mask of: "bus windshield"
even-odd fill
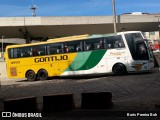
[[[132,56],[133,60],[149,60],[149,56],[148,54],[147,47],[143,38],[141,34],[142,33],[128,33],[124,35],[126,36],[125,37],[130,51]]]

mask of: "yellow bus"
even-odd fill
[[[83,75],[96,74],[113,73],[117,75],[122,75],[128,72],[134,72],[151,71],[154,66],[153,56],[144,39],[143,34],[139,31],[131,31],[127,32],[122,32],[114,34],[107,34],[85,35],[75,36],[53,39],[43,42],[35,43],[31,44],[17,45],[6,46],[6,58],[7,74],[9,78],[26,78],[31,81],[38,80],[44,80],[49,77],[58,76],[64,76]]]

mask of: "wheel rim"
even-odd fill
[[[28,78],[33,79],[34,77],[34,75],[33,74],[29,74],[28,77]]]
[[[38,79],[41,80],[46,80],[48,77],[48,73],[44,70],[40,70],[38,73]]]
[[[119,64],[120,65],[116,65],[113,71],[114,73],[118,75],[122,75],[125,74],[125,70],[126,71],[123,65]]]
[[[48,76],[43,72],[41,72],[40,75],[40,79],[44,79]]]
[[[35,73],[33,71],[29,71],[27,75],[27,79],[30,80],[35,80]]]

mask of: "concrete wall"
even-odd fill
[[[0,17],[0,31],[1,35],[7,36],[4,38],[24,38],[23,34],[27,32],[30,36],[37,37],[44,37],[67,36],[75,35],[88,34],[99,34],[110,33],[114,32],[113,25],[113,16],[68,16],[64,17],[63,16],[59,17]],[[158,31],[158,23],[159,25],[158,19],[160,18],[156,17],[156,16],[160,15],[160,14],[156,14],[158,15],[121,15],[116,17],[117,19],[117,30],[118,32],[123,31],[144,31],[142,32],[151,31]]]
[[[77,25],[82,24],[80,25],[87,24],[104,24],[102,23],[109,24],[113,24],[113,16],[64,16],[60,17],[0,17],[0,25],[1,27],[6,26],[6,27],[11,26],[15,26],[13,27],[20,26],[34,26],[55,25]],[[117,23],[132,23],[141,22],[139,23],[146,22],[158,22],[158,17],[155,17],[160,14],[156,14],[158,15],[121,15],[116,17],[117,21]]]
[[[2,61],[0,61],[0,75],[1,73],[0,78],[6,78],[7,77],[6,70],[6,62]]]
[[[3,43],[12,43],[15,44],[13,43],[20,44],[25,44],[26,43],[25,39],[19,38],[4,38],[3,41]],[[0,39],[0,43],[2,43],[2,39]]]
[[[27,26],[34,25],[40,25],[41,23],[41,17],[0,17],[0,25],[1,27],[6,26],[22,26],[29,25]]]

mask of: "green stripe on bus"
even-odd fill
[[[72,71],[76,70],[80,68],[84,65],[91,54],[93,52],[89,51],[87,53],[86,51],[84,56],[84,53],[84,52],[77,53],[76,57],[75,58],[70,65],[65,71]]]
[[[106,52],[106,50],[94,50],[96,51],[92,51],[91,55],[89,57],[82,67],[81,67],[78,69],[76,70],[87,70],[92,68],[96,66],[100,61]]]

